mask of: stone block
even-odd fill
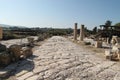
[[[9,51],[12,55],[13,57],[12,58],[16,59],[14,60],[19,60],[21,55],[21,48],[23,48],[19,45],[18,45],[14,44],[16,45],[11,45],[8,50],[9,50]]]
[[[0,71],[0,76],[0,80],[3,80],[1,78],[4,78],[9,75],[8,72],[9,71]]]
[[[96,41],[95,43],[95,47],[98,48],[102,48],[102,41]]]
[[[77,40],[77,23],[75,23],[74,30],[74,40]]]
[[[17,78],[17,80],[25,80],[30,77],[34,75],[33,72],[29,72]]]
[[[16,74],[14,74],[18,77],[19,77],[29,72],[26,70],[22,70],[22,71]]]
[[[110,59],[110,57],[112,53],[110,50],[105,50],[105,53],[106,59]]]
[[[106,59],[115,60],[116,61],[120,60],[120,54],[116,51],[110,50],[106,50],[105,53]]]
[[[10,54],[9,55],[7,51],[2,51],[4,52],[0,52],[0,60],[1,66],[5,66],[11,63],[11,59]]]
[[[38,75],[35,75],[31,77],[25,80],[38,80],[39,75],[38,77]]]
[[[30,37],[27,38],[29,46],[33,46],[34,42],[34,38]]]
[[[22,54],[24,58],[31,56],[33,54],[32,49],[33,48],[26,47],[22,47],[21,51],[21,55]]]

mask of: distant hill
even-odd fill
[[[28,28],[24,26],[15,26],[3,24],[0,24],[0,28],[1,27],[5,30],[15,29],[18,28],[16,29],[21,28]]]
[[[4,24],[0,24],[1,27],[9,27],[7,28],[11,27],[15,27],[24,28],[28,28],[25,26],[17,26]]]
[[[4,24],[0,24],[0,27],[6,27],[7,28],[12,27],[12,26]]]

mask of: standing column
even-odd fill
[[[1,27],[0,28],[0,39],[2,39],[3,35],[3,31]]]
[[[74,30],[74,40],[77,40],[77,23],[75,23]]]
[[[84,37],[84,25],[81,25],[80,34],[80,41],[83,41]]]

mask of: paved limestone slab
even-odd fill
[[[13,64],[17,64],[11,68],[9,68],[9,66],[5,69],[11,69],[11,73],[15,76],[17,80],[55,80],[116,80],[120,78],[119,71],[118,71],[120,67],[117,64],[117,62],[107,61],[106,59],[106,61],[92,54],[94,53],[70,41],[63,37],[57,36],[53,36],[53,37],[47,40],[43,45],[38,47],[37,50],[34,51],[33,56],[28,59],[24,60],[22,60],[19,62]]]

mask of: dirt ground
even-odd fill
[[[120,71],[119,62],[111,61],[105,59],[103,53],[104,51],[101,49],[96,49],[89,46],[86,46],[81,43],[79,44],[74,43],[71,41],[63,37],[59,36],[53,36],[53,37],[47,40],[43,43],[35,47],[33,51],[33,56],[30,57],[30,58],[22,60],[18,62],[12,64],[6,67],[2,70],[0,70],[0,73],[4,73],[2,72],[8,71],[10,77],[8,80],[48,80],[120,80]]]

